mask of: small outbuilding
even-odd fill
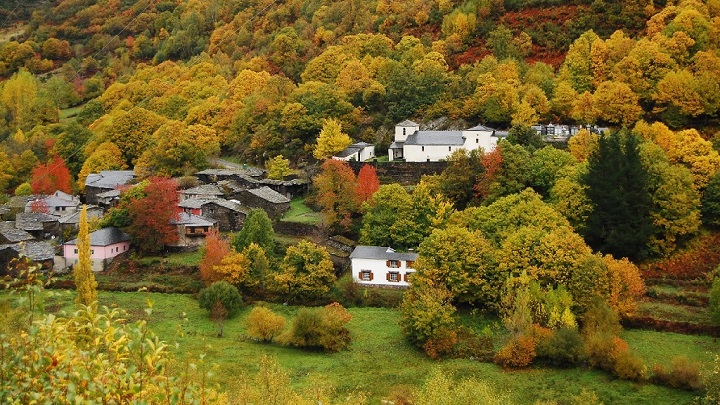
[[[408,287],[411,276],[415,271],[414,263],[418,256],[416,252],[406,252],[408,253],[397,252],[393,249],[389,247],[371,246],[356,246],[350,256],[353,278],[358,284],[370,285],[400,287]]]

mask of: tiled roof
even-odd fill
[[[494,129],[483,125],[478,125],[476,126],[475,126],[466,130],[467,131],[486,131],[490,132],[494,131]]]
[[[103,228],[94,232],[90,233],[90,242],[91,246],[107,246],[118,243],[128,241],[131,239],[129,235],[117,228],[113,227],[109,227],[107,228]],[[77,238],[67,242],[66,245],[77,245]]]
[[[121,191],[118,189],[113,189],[100,193],[98,193],[97,196],[99,198],[113,198],[118,197],[121,195]]]
[[[181,212],[176,220],[171,220],[171,223],[176,225],[199,226],[214,226],[217,221],[200,216],[195,215]]]
[[[21,242],[16,244],[10,245],[11,248],[20,254],[29,258],[34,261],[41,261],[54,259],[55,253],[53,246],[49,242],[43,241],[29,241],[25,242]]]
[[[335,156],[340,157],[347,157],[356,153],[366,148],[367,147],[372,146],[374,146],[364,142],[360,142],[358,143],[352,144],[342,151],[336,154]]]
[[[182,194],[189,195],[208,195],[221,196],[225,194],[218,185],[212,184],[208,184],[206,185],[202,185],[181,191]]]
[[[94,173],[87,176],[85,183],[86,187],[95,187],[105,189],[114,189],[119,186],[127,184],[134,179],[135,175],[133,171],[119,171],[117,170],[113,171],[110,170],[106,171],[102,171],[99,173]]]
[[[403,253],[397,252],[388,247],[372,246],[361,246],[356,246],[352,253],[350,254],[349,258],[388,260],[394,260],[415,261],[419,255],[414,252]]]
[[[205,204],[202,205],[212,204],[216,204],[217,205],[233,211],[242,212],[246,212],[242,209],[241,205],[236,202],[223,199],[214,199],[210,200],[206,200]]]
[[[464,141],[462,131],[417,131],[408,136],[405,142],[405,145],[441,145],[439,146],[448,145],[446,146],[455,145],[464,145]]]
[[[81,211],[78,211],[73,213],[60,217],[58,221],[62,224],[79,224],[79,219]],[[96,206],[88,205],[87,210],[88,220],[102,217],[103,212],[100,208]]]
[[[34,238],[31,234],[21,229],[16,228],[15,222],[11,221],[0,222],[0,234],[10,243],[15,243],[24,241],[33,240]]]
[[[410,120],[405,120],[397,124],[396,125],[396,126],[405,127],[413,127],[418,126],[420,125]]]
[[[43,230],[43,223],[47,222],[51,222],[58,221],[58,218],[52,215],[47,214],[43,213],[18,213],[16,217],[16,226],[18,229],[29,230]]]
[[[255,189],[251,189],[246,191],[256,196],[272,203],[278,204],[283,203],[289,203],[290,201],[287,197],[266,186]]]
[[[403,149],[405,142],[401,142],[395,141],[389,147],[389,149]]]

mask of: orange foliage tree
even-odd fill
[[[59,155],[54,155],[45,165],[38,163],[32,171],[31,186],[34,194],[51,194],[58,190],[68,193],[72,193],[72,184],[70,172],[64,161]]]
[[[178,210],[179,196],[177,192],[177,183],[174,179],[159,177],[150,177],[148,185],[144,188],[142,197],[131,200],[127,205],[127,210],[132,222],[128,230],[134,240],[138,241],[140,250],[146,253],[159,252],[167,245],[176,242],[178,238],[176,226],[170,222],[178,217]]]
[[[317,201],[322,208],[321,209],[325,226],[332,227],[336,227],[343,230],[347,230],[351,228],[353,215],[358,212],[359,205],[355,197],[356,183],[356,179],[354,173],[347,162],[331,159],[327,159],[322,166],[322,173],[314,178],[314,185],[317,190]]]
[[[364,202],[370,199],[375,192],[379,189],[380,183],[376,170],[373,166],[367,164],[363,165],[358,174],[356,191],[358,199],[360,203]]]
[[[490,194],[490,187],[501,169],[503,160],[502,151],[502,147],[498,145],[492,152],[486,153],[482,156],[481,163],[484,169],[484,172],[481,178],[474,188],[478,196],[484,200]]]
[[[213,269],[215,266],[219,265],[224,257],[230,254],[231,249],[229,243],[221,238],[219,234],[216,230],[212,230],[207,234],[206,238],[205,253],[199,266],[201,277],[204,283],[208,285],[220,280],[224,277]]]

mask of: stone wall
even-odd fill
[[[427,175],[440,174],[447,166],[447,162],[441,161],[439,162],[396,162],[366,163],[371,164],[375,167],[378,176],[383,184],[392,183],[398,183],[404,185],[408,185],[417,184],[423,175]],[[366,162],[359,162],[351,161],[349,164],[356,174]]]

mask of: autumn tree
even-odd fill
[[[429,280],[421,281],[413,282],[410,288],[405,292],[401,306],[402,319],[401,324],[404,333],[410,342],[418,347],[422,347],[430,340],[448,338],[452,341],[456,326],[456,321],[455,317],[456,309],[452,304],[452,294],[442,285],[436,286]]]
[[[231,253],[222,258],[220,262],[213,267],[213,271],[225,281],[239,288],[247,282],[250,270],[250,263],[248,259],[244,254],[237,252],[231,252]]]
[[[312,155],[319,160],[324,160],[343,150],[353,142],[348,135],[342,132],[341,123],[336,119],[331,118],[323,121],[323,125],[317,139],[317,144]]]
[[[375,169],[372,165],[364,164],[361,168],[358,174],[356,192],[360,204],[369,200],[372,196],[380,187],[380,182]]]
[[[215,271],[214,267],[220,263],[224,257],[230,254],[230,245],[222,239],[217,231],[213,230],[206,235],[206,242],[204,248],[204,253],[203,258],[199,266],[201,278],[206,285],[209,285],[223,278]]]
[[[287,176],[293,173],[293,171],[290,167],[289,160],[285,158],[281,155],[277,155],[266,163],[267,169],[268,174],[267,175],[269,179],[282,180]]]
[[[153,176],[140,192],[138,198],[131,199],[124,208],[127,209],[131,223],[128,229],[140,250],[144,253],[152,253],[161,251],[165,246],[176,241],[178,237],[176,226],[170,222],[177,218],[179,197],[177,190],[177,183],[171,179]]]
[[[87,206],[83,205],[80,215],[79,224],[79,231],[76,243],[78,254],[78,260],[73,269],[75,282],[77,293],[75,301],[80,308],[85,307],[96,307],[97,303],[97,283],[94,276],[92,268],[90,237],[88,227],[87,210]]]
[[[267,253],[273,253],[275,245],[275,233],[270,219],[265,211],[261,209],[251,209],[246,218],[242,228],[233,238],[232,244],[236,251],[241,252],[253,243],[259,246]]]
[[[463,209],[467,206],[477,203],[476,194],[473,187],[480,181],[485,170],[482,161],[484,154],[483,150],[474,150],[469,152],[464,149],[459,149],[451,154],[448,158],[448,165],[438,177],[438,184],[439,190],[449,201],[453,202],[456,209]]]
[[[286,321],[283,316],[275,313],[265,306],[255,306],[247,317],[245,322],[249,337],[265,342],[270,342],[281,334],[285,328]]]
[[[322,166],[322,173],[315,177],[313,184],[317,191],[317,201],[321,208],[323,216],[323,222],[326,227],[335,228],[346,231],[352,227],[353,221],[353,216],[358,212],[359,206],[356,197],[356,180],[355,175],[347,162],[333,159],[327,159]]]
[[[647,243],[654,229],[650,215],[652,198],[648,190],[648,175],[640,159],[638,138],[633,134],[625,132],[600,137],[598,148],[590,157],[587,175],[583,179],[583,184],[587,185],[586,194],[594,208],[588,216],[584,237],[590,246],[605,253],[609,253],[618,258],[627,257],[633,259],[641,258],[647,255]]]
[[[122,156],[122,152],[116,145],[111,142],[104,142],[95,148],[85,161],[78,175],[78,186],[81,191],[85,189],[85,181],[88,175],[94,173],[98,173],[104,170],[124,170],[128,168]]]
[[[198,295],[198,301],[200,307],[209,311],[211,318],[217,323],[218,331],[218,337],[223,337],[223,323],[225,319],[231,318],[235,315],[242,305],[242,298],[236,287],[223,280],[212,283],[209,287],[202,289]]]
[[[336,278],[332,262],[326,249],[311,242],[304,240],[295,245],[288,248],[285,256],[280,266],[280,272],[274,277],[279,292],[287,295],[290,301],[297,302],[317,300],[324,296],[330,289]]]
[[[36,165],[32,172],[31,186],[35,194],[51,194],[58,190],[71,194],[72,192],[72,182],[70,173],[63,160],[59,155],[55,155],[45,164],[40,164]]]

